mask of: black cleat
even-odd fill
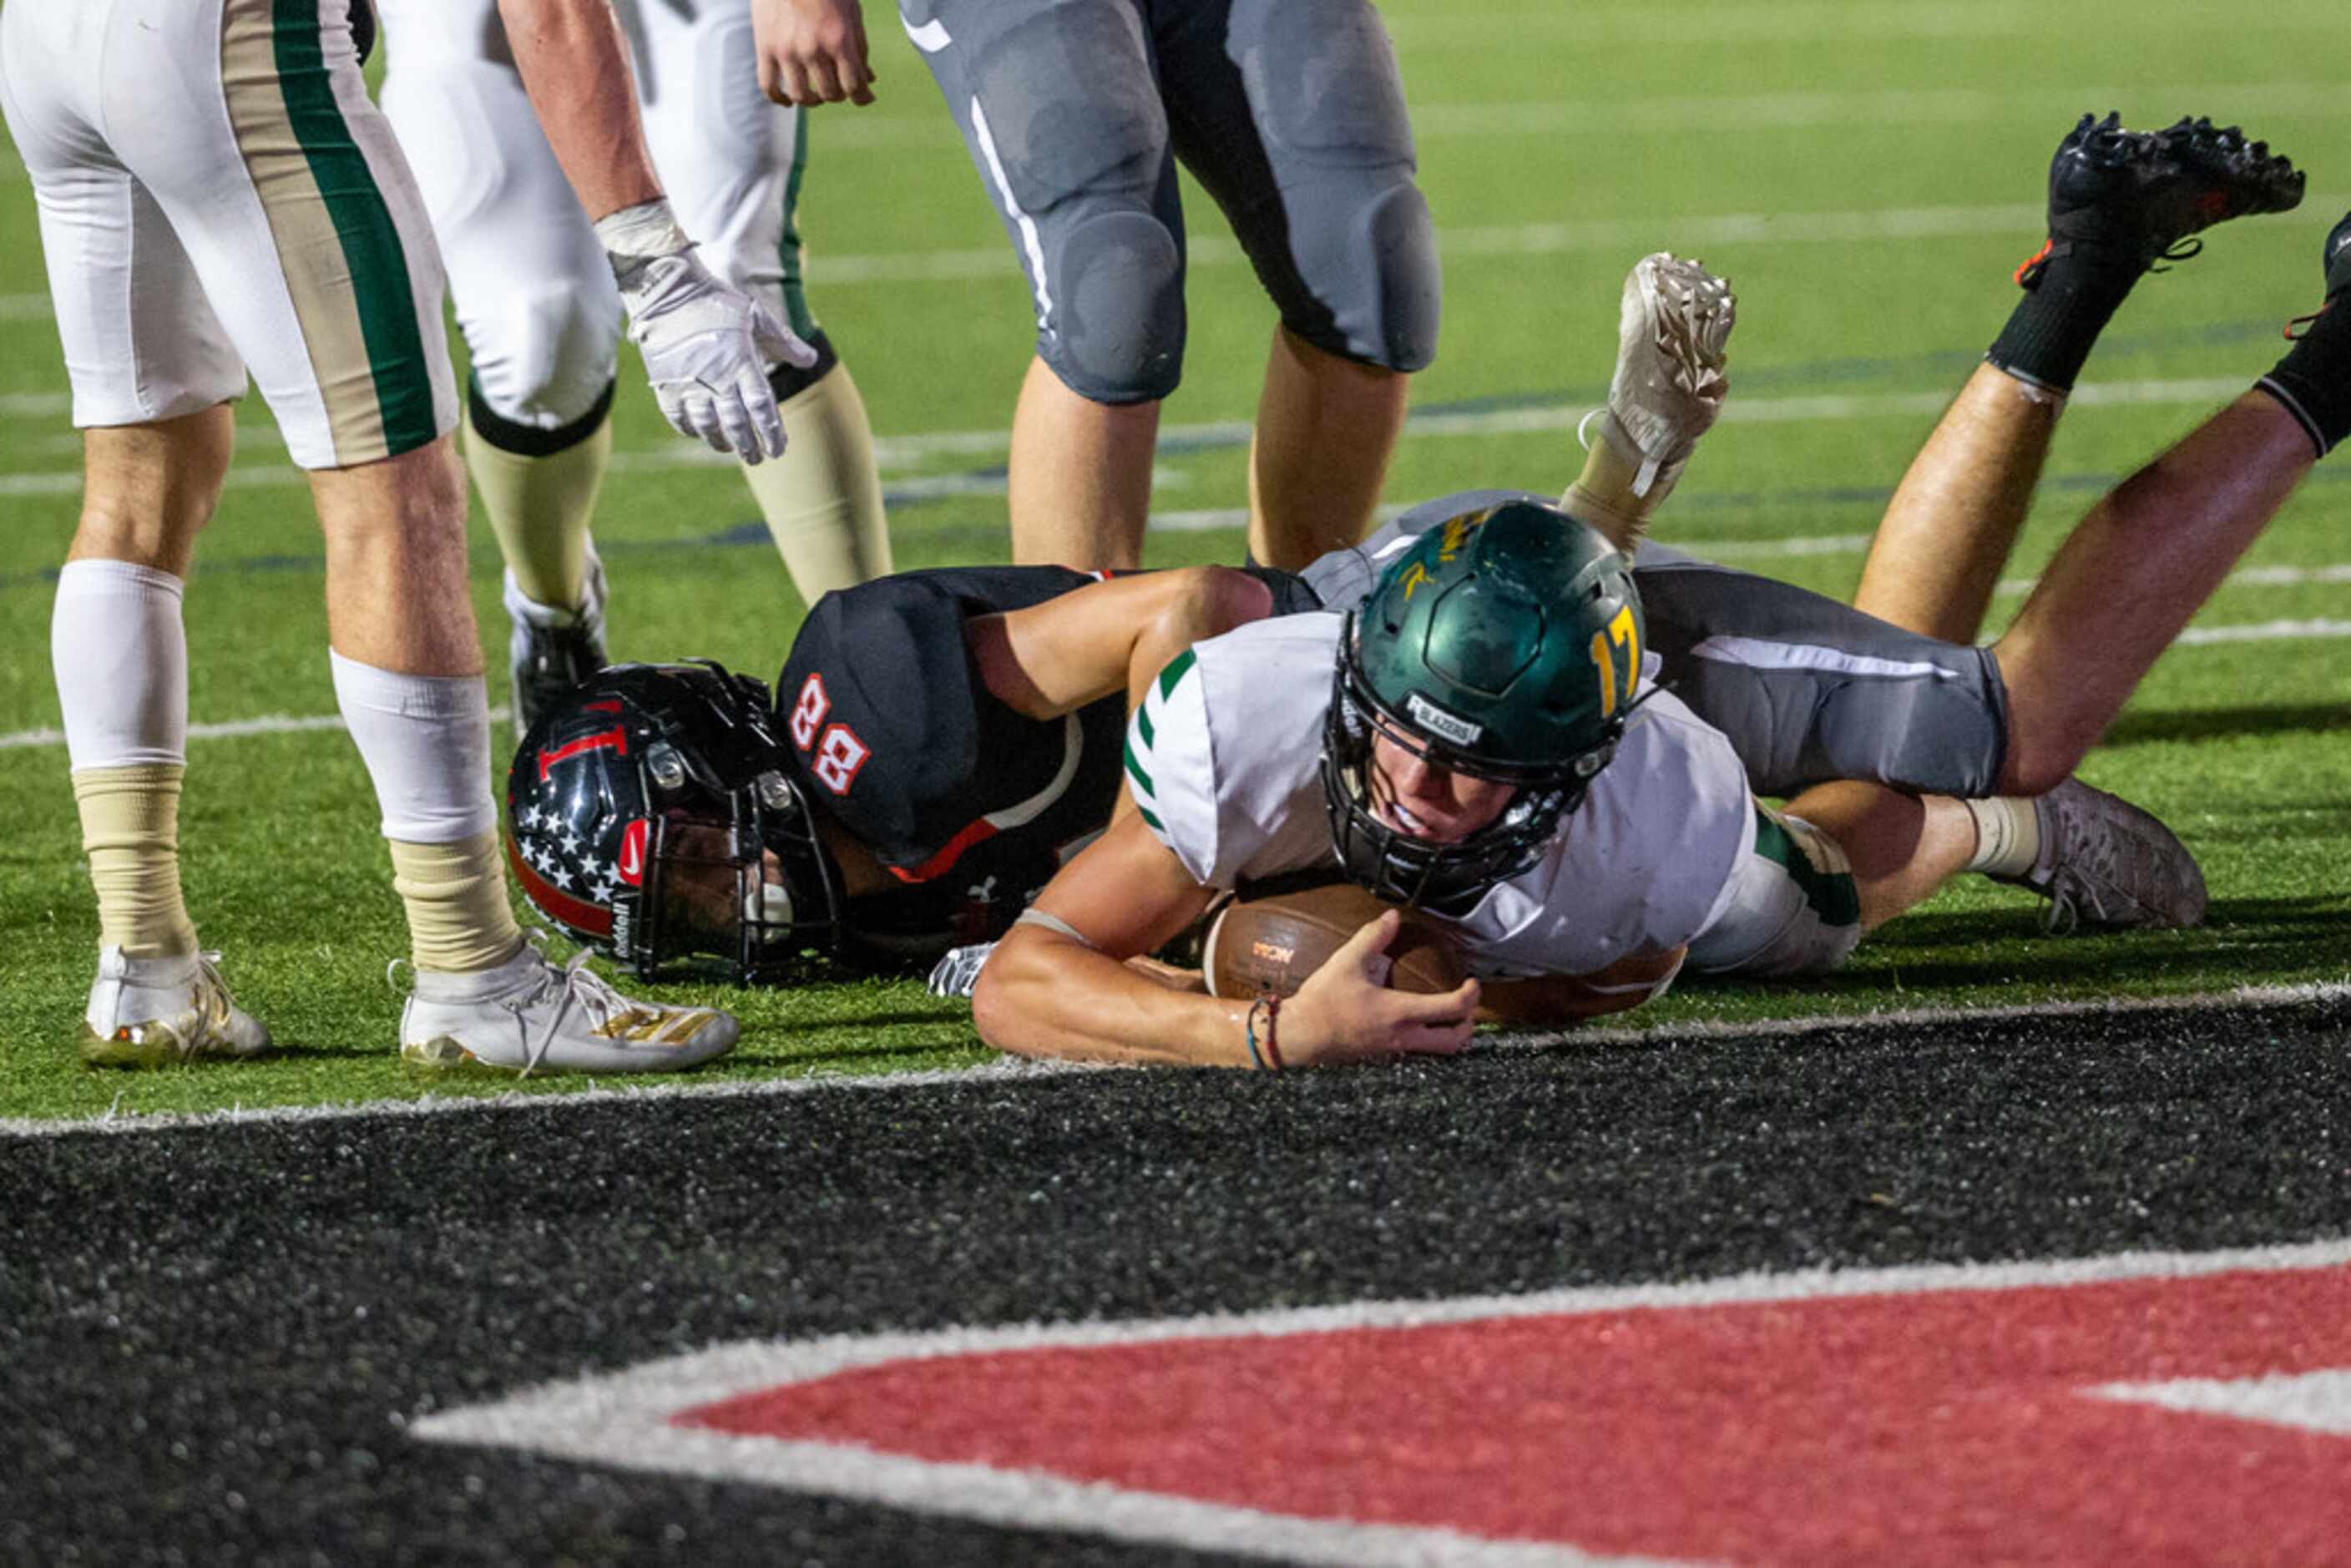
[[[601,564],[590,555],[585,603],[571,612],[556,612],[523,597],[509,572],[506,580],[505,602],[511,622],[509,648],[514,732],[519,737],[539,714],[610,663],[604,642],[604,582]]]
[[[2202,243],[2189,236],[2236,216],[2289,211],[2301,202],[2305,178],[2283,155],[2271,155],[2264,141],[2247,142],[2238,127],[2215,128],[2209,119],[2186,120],[2158,132],[2123,131],[2115,113],[2102,120],[2086,114],[2061,144],[2050,164],[2048,243],[2015,274],[2020,285],[2032,288],[2048,257],[2077,250],[2105,253],[2122,265],[2143,270],[2162,260],[2181,261],[2199,253]]]

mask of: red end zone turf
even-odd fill
[[[677,1414],[674,1424],[1013,1472],[1036,1472],[1228,1509],[1615,1552],[1734,1562],[2232,1561],[2256,1542],[2264,1561],[2351,1563],[2351,1265],[2305,1270],[1559,1312],[1438,1323],[934,1355],[849,1370]]]

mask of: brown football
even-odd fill
[[[1362,926],[1392,906],[1351,882],[1337,882],[1306,889],[1230,902],[1213,918],[1205,940],[1202,967],[1212,994],[1228,998],[1266,994],[1290,996]],[[1458,945],[1443,925],[1425,915],[1406,911],[1399,932],[1385,951],[1394,963],[1387,983],[1393,988],[1419,993],[1440,993],[1458,988],[1468,973]]]

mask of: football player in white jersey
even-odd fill
[[[1757,975],[1812,973],[1838,962],[1865,932],[1969,869],[2036,887],[2061,918],[2119,925],[2194,925],[2206,900],[2192,858],[2151,818],[2070,778],[2137,682],[2314,465],[2351,425],[2351,247],[2347,216],[2323,248],[2326,304],[2270,373],[2091,508],[2004,635],[1987,650],[1938,642],[1854,612],[1867,638],[1930,656],[1901,661],[1740,633],[1735,618],[1705,635],[1711,578],[1748,596],[1757,581],[1644,549],[1642,580],[1677,598],[1685,688],[1746,737],[1735,744],[1636,674],[1647,650],[1640,591],[1598,532],[1533,500],[1494,497],[1426,531],[1366,542],[1386,568],[1359,612],[1259,622],[1198,645],[1155,682],[1130,730],[1129,779],[1140,810],[1072,860],[979,968],[972,998],[982,1036],[1009,1051],[1109,1060],[1271,1066],[1460,1049],[1481,999],[1505,1017],[1561,1019],[1635,1005],[1664,988],[1680,966]],[[1215,998],[1159,983],[1120,962],[1171,938],[1225,890],[1319,866],[1453,918],[1476,974],[1497,983],[1428,998],[1381,989],[1393,915],[1369,924],[1283,1006]],[[2301,176],[2234,132],[2185,123],[2145,137],[2085,125],[2062,150],[2053,178],[2053,235],[2062,235],[2068,152],[2095,153],[2127,174],[2104,217],[2151,199],[2186,222],[2294,205]],[[1912,528],[1939,516],[1972,560],[1988,497],[2022,511],[2046,435],[2012,459],[1982,374],[1947,414],[1911,473]],[[2030,381],[2001,351],[2069,333],[2083,355],[2115,299],[2085,325],[2074,299],[2029,300],[1994,350],[1991,377]],[[1942,749],[1931,718],[1887,723],[1952,676],[1971,678],[1988,724],[1968,746]],[[2168,246],[2159,225],[2111,224],[2137,267]],[[1599,497],[1639,517],[1638,489],[1600,476]],[[1750,790],[1794,794],[1782,812],[1757,804]]]
[[[604,664],[605,581],[590,530],[607,465],[622,305],[598,237],[539,127],[494,0],[383,0],[391,48],[381,102],[411,161],[447,267],[456,314],[472,355],[463,452],[505,560],[516,733],[527,728],[542,704]],[[816,350],[813,361],[772,355],[766,371],[790,448],[779,462],[756,445],[740,450],[747,481],[804,603],[891,570],[871,428],[856,384],[807,305],[796,211],[807,162],[803,110],[768,104],[759,93],[747,0],[616,0],[614,11],[633,52],[636,97],[653,158],[700,257]]]
[[[450,441],[457,406],[441,320],[441,274],[413,181],[362,79],[348,0],[204,0],[165,6],[117,0],[13,0],[0,15],[0,103],[33,183],[87,473],[80,522],[56,597],[52,643],[73,781],[99,909],[99,967],[78,1035],[87,1062],[130,1066],[256,1053],[269,1043],[265,1028],[234,1003],[184,905],[176,831],[187,735],[187,649],[180,610],[195,538],[218,505],[234,443],[231,404],[256,379],[296,463],[308,471],[326,541],[332,675],[339,704],[376,787],[418,977],[400,1025],[402,1052],[420,1062],[629,1071],[689,1066],[731,1049],[737,1027],[726,1014],[633,1002],[585,972],[559,969],[525,941],[507,904],[489,786],[487,702],[465,572],[465,497]],[[502,0],[518,65],[541,97],[549,138],[611,253],[648,358],[681,425],[777,451],[782,435],[758,356],[785,348],[752,301],[708,274],[676,229],[638,132],[618,35],[603,0]]]

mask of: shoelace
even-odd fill
[[[592,1030],[609,1034],[629,1034],[646,1024],[658,1026],[666,1019],[668,1010],[636,1001],[621,993],[586,965],[592,955],[584,948],[559,969],[549,964],[538,984],[525,996],[501,1003],[515,1015],[524,1048],[525,1064],[521,1075],[527,1078],[546,1057],[575,1006],[586,1014]],[[561,989],[534,1047],[527,1013],[548,997],[550,987]]]

